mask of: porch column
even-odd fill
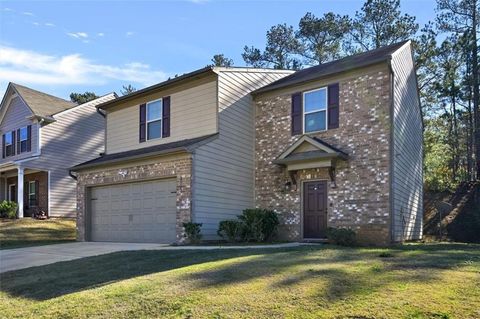
[[[24,168],[19,167],[18,169],[17,186],[17,195],[18,213],[18,217],[23,219],[24,215]]]

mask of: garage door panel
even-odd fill
[[[91,207],[91,237],[93,241],[145,242],[172,243],[176,238],[176,194],[171,192],[176,189],[176,180],[159,180],[154,181],[116,185],[92,188],[91,193],[92,202]]]

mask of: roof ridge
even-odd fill
[[[395,52],[411,41],[410,39],[402,41],[378,48],[350,55],[342,58],[317,65],[311,66],[307,68],[299,70],[289,75],[267,85],[253,92],[253,94],[264,92],[309,81],[326,76],[366,66],[384,61],[391,57],[394,52]]]

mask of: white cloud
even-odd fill
[[[6,7],[2,9],[4,10],[2,11],[10,12],[14,12],[14,10],[10,8]]]
[[[23,15],[32,16],[33,16],[35,15],[31,12],[22,12]]]
[[[41,24],[37,22],[32,22],[33,25],[38,26]]]
[[[69,36],[74,38],[81,39],[83,38],[84,39],[88,38],[88,34],[84,32],[68,32],[67,35],[69,35]]]
[[[211,0],[186,0],[189,2],[196,4],[203,4],[208,2]]]
[[[100,33],[97,33],[98,38],[99,37],[103,37],[105,34],[102,32],[98,32]]]
[[[135,33],[132,31],[128,31],[125,33],[126,37],[130,37],[134,35]]]
[[[47,22],[48,23],[43,24],[46,26],[51,27],[55,27],[55,24]]]
[[[0,81],[10,81],[28,84],[73,85],[102,85],[107,83],[112,80],[118,80],[146,85],[150,85],[164,80],[168,77],[167,74],[159,70],[154,70],[147,64],[136,62],[127,63],[121,66],[116,66],[105,64],[99,64],[81,56],[80,54],[72,54],[61,56],[48,55],[32,51],[17,49],[12,47],[0,46]]]

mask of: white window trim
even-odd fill
[[[302,128],[303,134],[310,134],[320,132],[324,132],[328,130],[328,88],[327,86],[319,88],[303,92],[302,95],[302,117],[303,115],[302,122]],[[325,110],[319,110],[307,112],[305,110],[305,95],[316,91],[321,91],[319,90],[324,90],[326,91],[325,98]],[[305,129],[305,122],[306,115],[314,113],[322,112],[324,111],[325,113],[325,129],[323,130],[312,131],[306,132]]]
[[[31,207],[36,207],[36,205],[30,205],[30,196],[33,195],[35,196],[35,192],[37,191],[36,188],[34,193],[31,192],[31,186],[33,182],[34,187],[36,182],[34,181],[29,181],[28,184],[28,206]]]
[[[146,103],[145,112],[145,118],[146,122],[145,129],[145,137],[146,141],[151,140],[162,138],[163,122],[163,98],[161,98],[156,100],[150,101]],[[159,101],[161,101],[160,113],[160,117],[153,120],[148,121],[148,105]],[[160,136],[156,138],[150,139],[148,135],[148,124],[154,122],[158,122],[156,121],[160,121]]]

